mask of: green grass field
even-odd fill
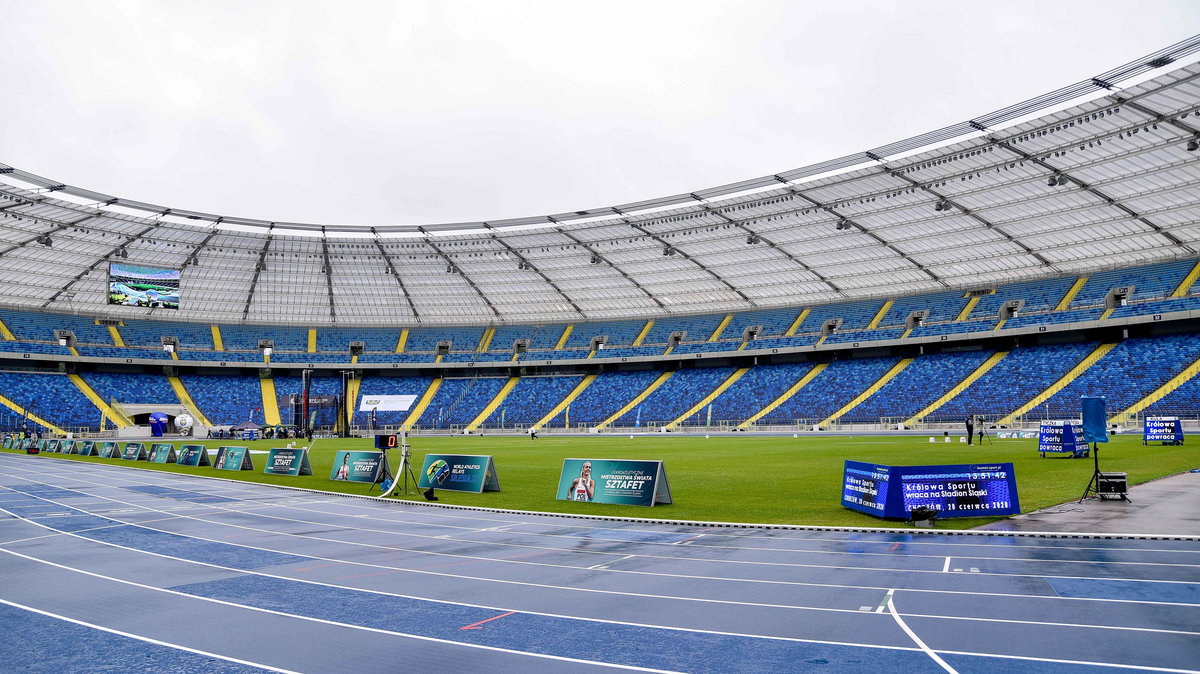
[[[1092,459],[1042,458],[1036,453],[1036,440],[996,440],[989,445],[971,447],[958,443],[929,443],[926,436],[713,437],[616,435],[580,437],[424,437],[410,437],[416,473],[426,453],[494,455],[502,491],[477,494],[437,491],[442,503],[496,508],[661,519],[846,526],[904,526],[841,507],[840,502],[843,459],[895,465],[953,464],[1011,462],[1015,467],[1023,513],[1078,499],[1092,474]],[[554,499],[563,457],[664,460],[674,504],[645,507],[576,503]],[[338,449],[373,449],[371,439],[318,439],[311,453],[313,477],[288,477],[262,474],[266,454],[254,455],[256,470],[238,472],[52,454],[47,457],[115,464],[332,491],[368,494],[368,485],[329,481],[333,458]],[[1200,466],[1200,455],[1193,446],[1142,446],[1139,436],[1117,436],[1100,451],[1101,470],[1127,472],[1132,485]],[[938,528],[971,528],[995,518],[940,519]],[[223,444],[246,445],[258,451],[285,444],[278,441],[234,442],[202,441],[211,448]],[[401,458],[398,449],[388,453],[394,469]],[[405,498],[424,501],[414,492]]]

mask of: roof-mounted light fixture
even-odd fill
[[[1186,150],[1190,152],[1194,152],[1200,149],[1200,138],[1194,137],[1188,141],[1186,145]]]

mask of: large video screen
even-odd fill
[[[109,284],[108,304],[173,309],[179,310],[180,296],[180,270],[135,265],[120,263],[109,263]]]

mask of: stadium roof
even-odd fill
[[[493,222],[367,227],[261,221],[164,207],[90,191],[0,164],[0,291],[7,305],[115,317],[148,316],[199,321],[329,325],[432,325],[566,322],[724,312],[964,289],[1200,255],[1200,40],[1198,36],[1071,86],[922,136],[815,165],[728,185],[631,204]],[[106,306],[108,262],[182,269],[180,311]]]

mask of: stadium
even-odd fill
[[[1039,97],[918,136],[789,171],[634,203],[486,222],[362,226],[254,219],[153,204],[0,163],[0,432],[0,615],[27,628],[2,638],[12,668],[234,671],[393,671],[398,665],[466,669],[709,671],[910,668],[914,671],[1192,670],[1200,635],[1200,530],[1195,529],[1196,454],[1182,437],[1200,429],[1200,43],[1197,36]],[[1155,480],[1175,474],[1175,523],[1129,519],[1125,529],[1051,528],[1049,534],[994,516],[921,520],[907,508],[898,519],[846,506],[843,463],[1016,471],[1023,514],[1071,502],[1108,462],[1151,500]],[[1039,431],[1088,425],[1080,399],[1101,397],[1103,446],[1079,462],[1039,454]],[[590,504],[592,461],[614,491],[640,484],[629,463],[655,463],[648,479],[664,486],[646,503]],[[262,463],[286,448],[309,465],[308,478],[262,475]],[[469,458],[485,473],[475,493],[455,493],[453,460]],[[1087,528],[1129,512],[1123,483],[1116,502],[1093,498]],[[387,436],[383,470],[354,485],[355,462]],[[398,446],[413,444],[414,478],[442,500],[410,491]],[[1180,428],[1179,442],[1145,443],[1145,429],[1166,419]],[[34,637],[52,634],[81,647],[61,654]],[[191,469],[174,450],[200,446]],[[172,444],[160,462],[142,449]]]

